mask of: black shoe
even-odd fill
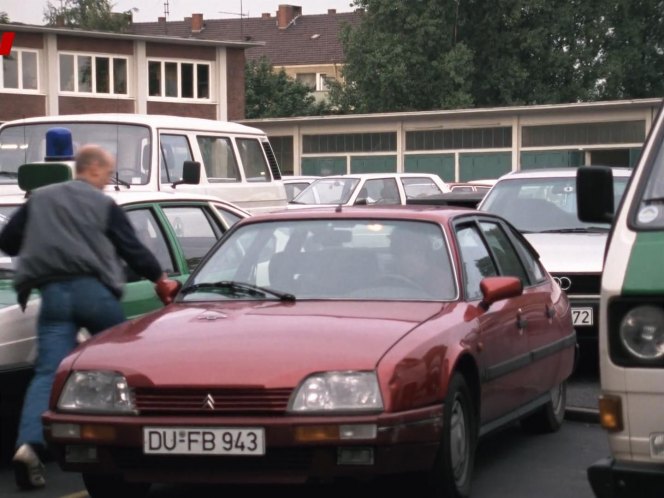
[[[44,465],[31,445],[24,444],[19,447],[14,456],[12,461],[13,465],[16,484],[20,489],[27,490],[45,487]]]

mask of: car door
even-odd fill
[[[127,214],[141,240],[155,255],[166,273],[172,278],[184,282],[200,260],[233,223],[241,217],[241,213],[215,203],[213,208],[208,202],[186,202],[157,203],[127,208]],[[161,304],[154,292],[153,283],[145,279],[130,275],[123,300],[123,306],[127,317],[133,317],[159,308]]]
[[[482,387],[481,421],[483,425],[511,412],[520,406],[525,400],[523,380],[521,370],[528,359],[528,346],[522,313],[524,304],[527,300],[520,296],[494,302],[488,310],[479,312],[476,316],[480,348],[478,358]],[[455,225],[455,236],[458,244],[462,275],[464,298],[472,308],[479,310],[482,298],[480,283],[483,278],[500,275],[500,270],[494,256],[491,251],[476,217],[470,217]]]

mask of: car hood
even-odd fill
[[[539,254],[543,265],[551,273],[598,273],[602,271],[605,247],[608,233],[529,233],[524,235]]]
[[[244,301],[200,304],[176,304],[105,332],[82,346],[73,365],[74,369],[108,369],[123,372],[134,386],[165,386],[254,385],[268,387],[296,386],[309,373],[334,370],[373,370],[382,356],[401,338],[419,324],[444,310],[449,305],[438,303],[394,302],[303,301],[293,303],[257,302]]]

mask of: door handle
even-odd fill
[[[555,307],[547,304],[546,307],[545,312],[546,316],[548,319],[552,319],[555,316],[556,312]]]
[[[527,320],[523,318],[521,309],[520,308],[517,312],[517,319],[516,324],[517,322],[517,327],[520,331],[522,334],[523,329],[525,329],[527,325]]]

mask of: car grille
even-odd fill
[[[601,274],[572,274],[556,273],[551,275],[560,283],[562,289],[568,294],[584,294],[599,295],[601,282]]]
[[[148,415],[202,415],[209,416],[213,414],[234,415],[271,415],[285,413],[292,390],[288,388],[272,389],[222,389],[218,388],[210,389],[168,389],[138,388],[134,393],[136,405],[141,414]]]

